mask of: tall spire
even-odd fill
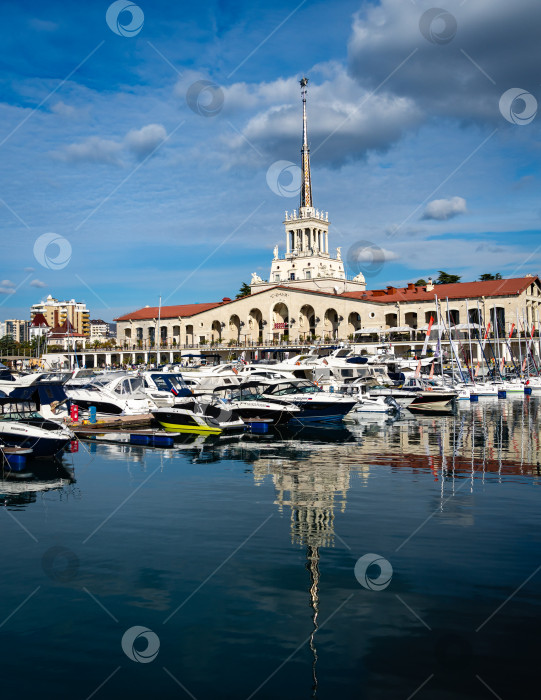
[[[300,80],[302,102],[303,100],[303,143],[301,151],[302,157],[302,180],[300,196],[300,208],[307,207],[312,207],[312,196],[311,183],[310,162],[309,151],[307,135],[306,99],[308,78],[304,77]]]

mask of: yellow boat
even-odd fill
[[[164,407],[156,409],[152,412],[154,417],[166,431],[208,435],[218,435],[223,432],[244,431],[244,423],[226,403],[212,399],[207,401],[190,397],[183,398],[172,407]]]

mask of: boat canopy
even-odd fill
[[[26,387],[19,387],[13,390],[7,400],[22,401],[29,401],[35,403],[39,407],[43,405],[49,405],[54,402],[62,402],[68,398],[64,390],[62,382],[51,382],[46,384],[37,384]]]

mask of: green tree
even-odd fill
[[[461,276],[450,274],[443,271],[438,271],[439,275],[435,282],[437,284],[448,284],[457,283],[461,280]]]
[[[415,285],[418,286],[423,286],[427,284],[426,280],[425,280],[422,278],[421,278],[415,282]]]
[[[243,282],[240,288],[239,292],[236,296],[237,299],[240,298],[247,296],[251,294],[251,288],[247,283]]]
[[[501,273],[492,274],[490,273],[485,273],[480,276],[479,279],[481,281],[498,280],[502,279],[502,277]]]

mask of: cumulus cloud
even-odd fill
[[[82,142],[70,144],[61,151],[55,154],[62,160],[69,163],[78,163],[85,162],[117,165],[121,165],[121,158],[122,144],[117,142],[94,136],[89,138]]]
[[[47,287],[47,284],[42,281],[38,279],[35,279],[30,282],[30,286],[39,288],[43,288]]]
[[[318,69],[326,75],[323,80],[309,84],[309,136],[312,155],[317,154],[317,161],[337,168],[350,161],[363,158],[371,151],[385,151],[409,129],[414,128],[422,121],[422,115],[411,99],[387,94],[371,95],[347,75],[343,67],[336,63]],[[224,113],[226,117],[247,109],[251,111],[240,134],[233,131],[226,141],[239,160],[253,158],[254,151],[261,153],[264,157],[278,159],[299,150],[301,137],[299,87],[296,76],[286,80],[281,79],[273,83],[254,86],[242,83],[224,89]]]
[[[451,198],[434,200],[428,203],[422,216],[422,219],[427,220],[447,220],[462,214],[466,213],[466,199],[456,196]]]
[[[452,15],[449,34],[445,36],[445,19],[442,13],[430,23],[430,32],[423,34],[420,29],[420,19],[427,10],[433,7],[432,1],[409,3],[402,0],[381,0],[379,5],[365,4],[360,12],[356,14],[349,46],[350,75],[362,86],[374,88],[386,81],[383,89],[391,94],[409,99],[428,116],[452,117],[464,122],[477,122],[504,125],[498,106],[500,95],[510,87],[519,87],[538,94],[538,66],[540,55],[538,28],[541,22],[541,4],[536,0],[483,0],[467,4],[460,0],[447,0],[444,10]]]
[[[62,101],[59,101],[51,106],[51,111],[59,116],[63,118],[72,120],[87,116],[89,112],[89,108],[81,108],[66,104]]]
[[[124,164],[124,157],[134,157],[138,160],[142,160],[155,150],[158,145],[167,137],[166,128],[159,124],[149,124],[138,130],[134,129],[128,132],[122,141],[117,141],[106,139],[96,136],[92,136],[81,142],[67,145],[60,151],[53,152],[55,157],[69,163],[80,163],[85,162],[107,164],[120,166]]]
[[[11,281],[7,279],[0,281],[0,294],[8,295],[16,293],[15,292],[15,284]]]
[[[149,155],[167,136],[166,129],[160,124],[150,124],[143,127],[139,130],[131,130],[126,136],[124,140],[124,146],[128,149],[139,159],[143,159]]]

